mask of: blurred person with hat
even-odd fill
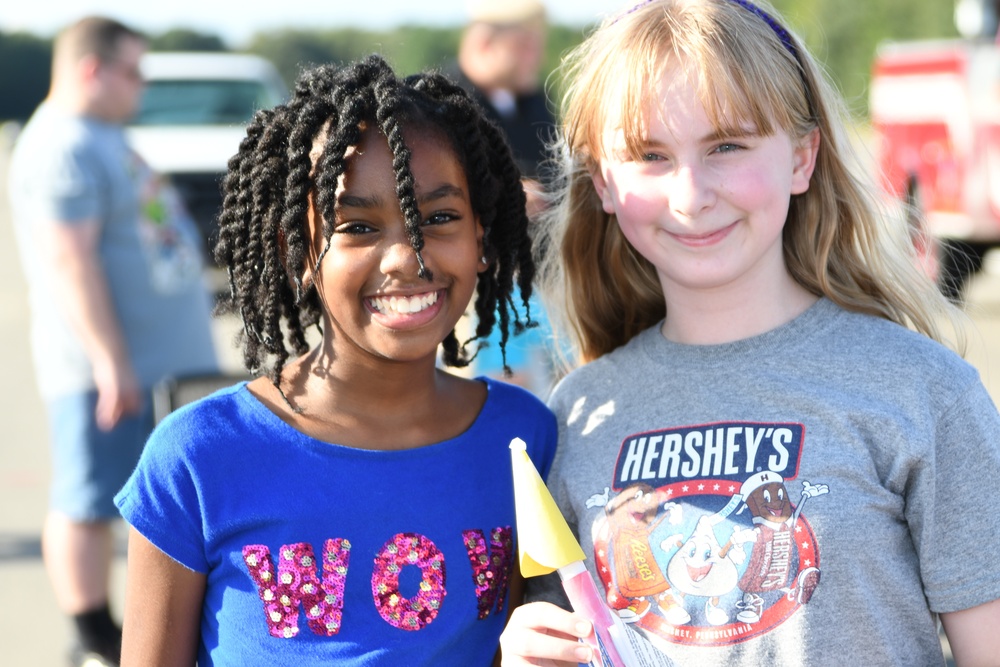
[[[518,165],[526,181],[526,190],[529,196],[529,214],[534,204],[536,213],[541,201],[531,193],[536,193],[540,165],[546,158],[545,141],[551,137],[555,119],[541,86],[540,75],[546,42],[547,22],[545,6],[537,0],[477,0],[470,4],[469,22],[461,37],[456,63],[445,72],[471,93],[490,118],[501,127],[513,149]]]
[[[443,72],[468,91],[484,110],[486,116],[499,126],[510,144],[524,184],[529,218],[533,219],[544,210],[547,202],[542,184],[542,167],[547,157],[546,143],[554,136],[555,118],[543,89],[541,72],[547,37],[548,24],[546,6],[538,0],[474,0],[468,4],[468,23],[462,34],[456,61]],[[510,339],[505,358],[500,352],[499,341],[495,334],[480,351],[475,362],[477,372],[521,385],[540,395],[547,393],[552,379],[551,355],[546,344],[551,332],[538,299],[531,299],[532,315],[542,326]]]

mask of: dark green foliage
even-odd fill
[[[219,52],[228,50],[226,44],[218,35],[204,33],[185,28],[175,28],[156,36],[150,36],[150,49],[154,51],[204,51]]]
[[[325,63],[344,64],[371,53],[379,53],[402,74],[414,73],[421,70],[442,65],[454,56],[457,50],[459,29],[406,26],[385,32],[375,32],[348,28],[326,31],[286,30],[257,34],[248,45],[246,50],[268,58],[273,62],[286,80],[293,81],[303,69]]]
[[[825,66],[857,115],[863,116],[867,109],[867,90],[872,60],[881,41],[956,37],[952,1],[914,2],[910,0],[771,0],[777,9],[785,16],[790,28],[803,37],[807,46]],[[382,54],[402,75],[446,64],[456,52],[462,26],[407,26],[381,31],[341,28],[333,30],[286,30],[257,33],[243,49],[271,59],[288,82],[294,81],[304,67],[325,63],[347,63],[372,52]],[[0,34],[0,119],[24,119],[44,96],[48,86],[51,41],[22,33]],[[226,44],[216,36],[180,27],[157,36],[150,35],[154,50],[225,50]],[[582,40],[590,27],[553,25],[550,29],[544,71],[552,71],[565,51]]]
[[[842,92],[855,116],[867,115],[867,96],[872,62],[878,45],[884,41],[893,41],[957,37],[957,32],[953,20],[954,3],[947,0],[936,0],[932,2],[915,2],[909,0],[772,0],[773,4],[786,18],[791,28],[804,39],[808,48],[826,68]]]
[[[51,75],[51,41],[21,32],[9,33],[0,32],[0,93],[0,121],[10,119],[24,122],[47,94]]]
[[[443,67],[455,58],[461,34],[461,27],[433,27],[409,25],[382,32],[378,32],[347,28],[325,31],[285,30],[256,34],[245,50],[272,60],[286,81],[293,81],[304,68],[326,63],[344,64],[374,52],[380,54],[402,74],[415,73],[426,69]],[[581,27],[552,26],[549,33],[543,70],[546,74],[557,66],[562,55],[585,38],[585,29]]]

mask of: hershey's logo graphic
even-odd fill
[[[741,482],[755,472],[772,471],[786,478],[795,478],[804,432],[803,424],[796,423],[720,422],[706,425],[690,426],[631,435],[623,440],[615,470],[614,489],[621,490],[634,482],[643,482],[658,487],[678,480],[708,478]]]

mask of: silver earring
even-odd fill
[[[488,265],[489,262],[488,261],[485,255],[481,257],[480,262],[485,265]]]

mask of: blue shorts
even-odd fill
[[[97,398],[96,390],[84,393],[64,396],[47,402],[52,451],[52,471],[50,495],[50,509],[78,522],[105,521],[118,518],[119,513],[113,502],[114,496],[127,480],[135,467],[145,443],[153,427],[152,402],[150,396],[145,396],[141,412],[122,419],[109,433],[97,428],[94,412]]]

